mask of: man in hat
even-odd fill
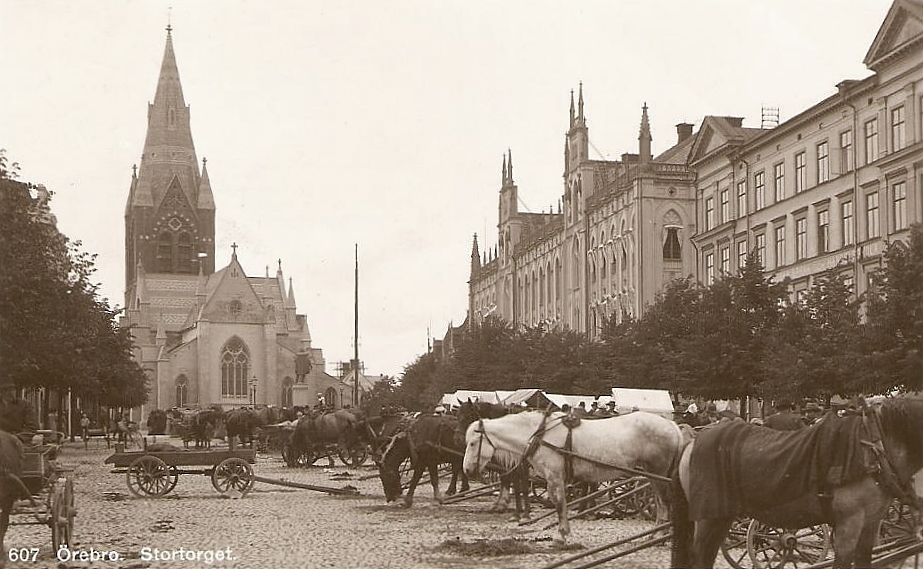
[[[764,420],[764,425],[777,430],[798,430],[805,427],[800,417],[793,412],[793,404],[783,401],[777,401],[774,406],[777,412]]]
[[[824,411],[821,406],[814,402],[808,402],[803,409],[804,413],[803,422],[809,426],[815,424],[823,418]]]

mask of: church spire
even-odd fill
[[[507,164],[506,159],[506,154],[503,155],[502,174],[502,185],[505,186],[507,182],[508,178]]]
[[[639,137],[639,159],[640,163],[645,163],[650,162],[652,158],[651,149],[651,145],[652,139],[650,129],[648,114],[648,108],[645,101],[642,108],[642,114]]]
[[[583,95],[582,80],[579,84],[579,93],[578,112],[577,121],[582,124],[586,123],[585,122],[584,109],[584,99]]]
[[[507,168],[508,178],[510,185],[514,185],[513,168],[513,164],[512,160],[511,149],[508,149],[508,153]]]
[[[292,281],[292,277],[289,277],[289,286],[287,295],[284,302],[284,306],[287,308],[295,308],[296,306],[295,302],[293,285]]]
[[[473,278],[479,273],[481,265],[481,260],[479,251],[477,238],[477,234],[475,232],[473,239],[472,249],[471,254],[471,277]]]
[[[569,111],[570,123],[569,121],[570,128],[573,128],[575,124],[575,115],[574,94],[573,89],[571,89],[570,94],[570,113]]]

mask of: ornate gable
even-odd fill
[[[705,157],[717,149],[727,144],[727,139],[722,136],[713,123],[712,117],[706,117],[703,122],[692,148],[689,157],[689,163],[693,163]]]
[[[207,300],[200,318],[215,322],[265,323],[266,318],[263,304],[253,288],[234,254],[229,265],[221,273],[220,280]]]
[[[865,65],[870,69],[877,71],[882,67],[894,56],[912,49],[919,50],[923,39],[923,3],[919,0],[896,0],[892,5],[873,42],[864,60]]]
[[[183,191],[178,177],[174,175],[158,208],[153,228],[155,235],[165,232],[180,233],[178,232],[187,232],[194,235],[197,231],[197,219],[195,211],[191,206],[188,199]]]

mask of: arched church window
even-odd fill
[[[248,398],[248,382],[250,363],[249,355],[245,345],[240,339],[235,337],[228,341],[222,350],[221,361],[221,382],[223,398]]]
[[[332,387],[330,387],[325,390],[323,398],[325,407],[332,409],[335,409],[339,407],[338,402],[338,396],[337,391]]]
[[[172,237],[169,233],[165,232],[158,237],[157,252],[157,264],[159,272],[172,272],[173,268],[173,241]]]
[[[285,377],[282,384],[281,403],[281,407],[292,408],[293,406],[293,381],[291,377]]]
[[[177,271],[183,273],[192,273],[192,241],[190,235],[187,233],[181,233],[178,238],[177,247]]]
[[[174,406],[180,408],[187,407],[189,403],[188,398],[188,380],[185,374],[180,374],[175,381],[175,395]]]

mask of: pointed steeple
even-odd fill
[[[650,162],[652,158],[651,149],[651,144],[652,140],[646,102],[642,106],[642,114],[639,137],[639,160],[642,164]]]
[[[582,124],[585,123],[584,110],[584,101],[582,85],[582,80],[579,84],[579,93],[578,112],[577,121]]]
[[[475,232],[473,239],[471,254],[471,270],[470,274],[472,278],[478,275],[481,267],[480,258],[479,248],[478,247],[477,235]]]
[[[574,93],[571,88],[570,95],[570,123],[569,121],[570,128],[573,128],[575,124],[575,112],[574,97]]]
[[[197,165],[189,120],[189,109],[185,102],[173,46],[172,27],[168,25],[165,49],[153,103],[149,104],[148,115],[148,127],[142,164],[142,176],[145,163],[179,162],[195,167]]]
[[[507,170],[508,176],[508,180],[511,186],[515,184],[513,174],[513,165],[511,151],[509,148],[508,150]]]
[[[508,179],[507,166],[506,158],[506,154],[503,155],[502,176],[502,185],[505,186],[507,182]]]

